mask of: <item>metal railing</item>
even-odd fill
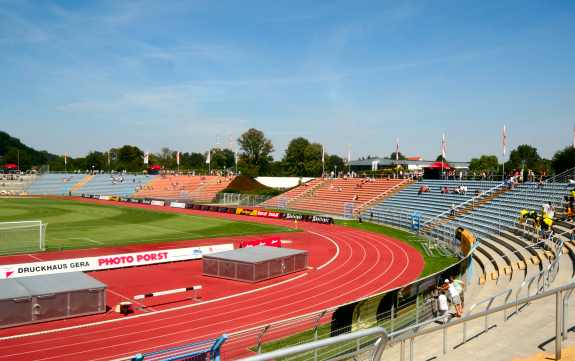
[[[381,193],[370,199],[356,208],[353,209],[353,214],[356,215],[374,203],[392,193],[396,191],[405,185],[411,183],[413,179],[412,177],[408,177],[401,182],[393,186],[382,193]]]
[[[376,341],[365,346],[365,351],[372,353],[368,360],[381,360],[385,347],[400,344],[400,359],[405,360],[405,342],[410,341],[410,360],[413,360],[414,352],[413,353],[415,339],[423,336],[441,332],[443,340],[443,354],[447,353],[448,330],[460,325],[501,312],[505,312],[510,309],[517,308],[518,305],[531,303],[535,301],[555,296],[555,359],[560,361],[562,354],[562,343],[567,337],[567,315],[571,297],[575,288],[575,281],[570,283],[548,290],[535,295],[526,297],[491,308],[437,325],[429,326],[439,319],[430,320],[418,325],[394,332],[388,333],[384,328],[378,327],[351,333],[319,341],[291,347],[268,353],[242,359],[242,361],[264,361],[293,356],[327,347],[336,347],[343,343],[360,339],[368,336],[377,337]],[[360,353],[362,349],[357,347],[345,354],[347,360]]]
[[[376,327],[342,335],[310,343],[304,344],[259,355],[242,359],[242,361],[263,361],[274,360],[312,351],[342,343],[353,342],[357,345],[354,354],[345,353],[347,358],[361,352],[361,342],[357,342],[364,338],[369,337],[376,338],[375,342],[372,344],[373,352],[370,358],[372,360],[380,360],[387,343],[389,337],[384,328],[380,327]]]
[[[473,207],[475,203],[486,197],[487,197],[504,188],[506,184],[502,183],[496,186],[489,189],[476,196],[472,197],[472,198],[460,203],[454,207],[448,210],[442,212],[434,217],[423,223],[421,227],[424,228],[427,224],[432,224],[437,221],[448,216],[453,212],[457,212],[457,211],[466,207],[470,205]]]
[[[221,204],[236,205],[240,205],[253,207],[268,200],[272,198],[272,196],[260,195],[247,194],[233,193],[218,193],[215,200],[215,203]]]

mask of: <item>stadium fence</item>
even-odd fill
[[[508,310],[519,309],[521,305],[526,305],[540,299],[555,297],[555,333],[554,342],[555,360],[562,360],[562,344],[567,338],[567,323],[571,297],[575,288],[575,281],[570,283],[510,302],[472,314],[467,315],[459,319],[454,319],[447,323],[437,323],[438,319],[431,320],[394,332],[388,332],[382,327],[376,327],[347,334],[319,341],[316,341],[242,359],[241,361],[262,361],[282,359],[315,360],[314,356],[322,349],[341,350],[340,354],[334,354],[329,360],[347,359],[380,360],[386,347],[400,344],[400,359],[405,361],[406,343],[409,343],[409,358],[413,361],[415,339],[423,336],[442,332],[442,351],[445,355],[448,350],[448,330],[460,325],[464,326],[474,320],[485,319],[485,332],[489,329],[488,322],[489,316],[498,313],[503,313],[503,321],[507,321],[511,317],[506,314]],[[469,339],[464,332],[461,341],[465,344]],[[513,314],[518,314],[516,310]]]
[[[237,205],[248,206],[253,207],[270,199],[273,196],[257,195],[246,194],[234,193],[218,193],[215,202],[219,204]]]

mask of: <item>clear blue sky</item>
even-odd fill
[[[523,143],[535,145],[545,157],[571,143],[575,114],[575,1],[379,1],[234,1],[42,1],[0,0],[0,128],[33,146],[62,154],[82,155],[91,150],[126,144],[134,144],[152,152],[166,146],[184,151],[204,151],[218,142],[224,145],[250,127],[262,129],[275,145],[275,157],[281,157],[290,138],[301,136],[325,144],[327,152],[345,155],[351,143],[353,158],[368,154],[389,155],[399,136],[402,153],[434,158],[439,154],[441,135],[445,132],[448,137],[447,159],[466,160],[484,153],[501,154],[500,135],[503,124],[508,124],[510,148]]]

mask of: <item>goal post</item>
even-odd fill
[[[26,253],[44,251],[45,249],[45,236],[47,224],[42,223],[42,221],[21,221],[17,222],[0,222],[0,255],[5,255],[21,253]]]

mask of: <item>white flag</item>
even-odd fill
[[[347,159],[348,165],[351,161],[351,147],[348,147]]]
[[[145,152],[144,155],[144,164],[147,165],[149,164],[149,152]]]
[[[507,145],[507,134],[506,125],[504,125],[502,135],[502,139],[503,153],[503,157],[507,156],[506,155]]]
[[[445,160],[446,156],[446,152],[447,144],[445,133],[443,133],[442,136],[441,148],[441,152],[443,160]]]
[[[67,153],[65,153],[64,156],[64,162],[66,166],[67,164]]]
[[[573,146],[575,149],[575,127],[574,125],[573,134]]]
[[[322,147],[322,163],[325,163],[325,152],[323,144]]]
[[[180,153],[181,152],[177,151],[176,156],[176,160],[178,167],[180,164]]]
[[[211,151],[208,151],[207,157],[206,160],[206,164],[210,164],[211,162]]]
[[[235,164],[237,167],[239,155],[237,151],[235,151],[234,156]]]
[[[399,138],[396,138],[396,163],[399,159]]]

